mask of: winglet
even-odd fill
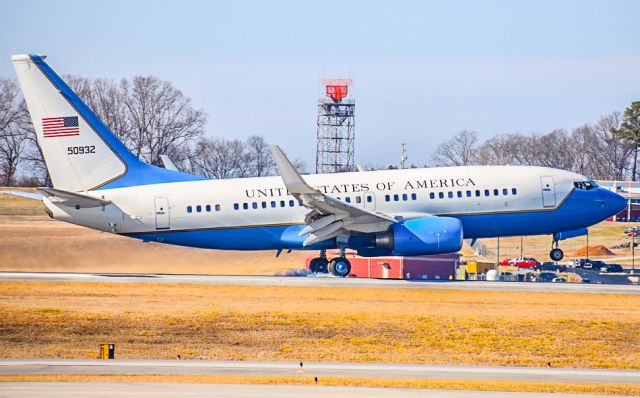
[[[288,191],[293,194],[313,194],[318,192],[306,183],[278,145],[269,145],[278,170]]]

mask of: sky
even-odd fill
[[[363,165],[399,163],[401,143],[407,143],[409,162],[424,166],[438,144],[464,129],[477,131],[482,140],[500,133],[545,133],[557,128],[569,129],[598,120],[599,116],[614,111],[621,111],[640,96],[640,1],[537,0],[533,1],[346,1],[342,2],[280,1],[58,1],[10,0],[2,2],[3,21],[0,25],[0,76],[15,78],[9,55],[19,53],[46,53],[48,63],[60,74],[119,79],[151,74],[171,82],[207,114],[206,136],[243,139],[252,135],[263,135],[268,142],[280,144],[291,156],[315,165],[317,100],[322,94],[321,77],[353,77],[352,95],[356,103],[356,162]]]

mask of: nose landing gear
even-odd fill
[[[552,249],[549,254],[551,259],[554,261],[560,261],[564,257],[564,253],[563,252],[558,246],[558,241],[554,240],[552,244]]]

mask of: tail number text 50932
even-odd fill
[[[90,154],[95,153],[95,147],[96,146],[93,145],[89,146],[79,146],[67,147],[67,154],[69,155],[73,155]]]

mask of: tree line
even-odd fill
[[[65,76],[65,81],[114,133],[132,153],[144,161],[156,165],[162,165],[161,155],[168,155],[180,169],[186,172],[215,179],[275,175],[275,165],[264,137],[252,136],[245,140],[204,137],[206,115],[203,110],[194,108],[189,98],[169,82],[150,76],[137,76],[129,80],[123,79],[118,82],[108,79],[93,79],[75,76]],[[0,185],[49,185],[48,173],[25,102],[22,98],[14,80],[0,77]],[[306,165],[297,159],[295,165],[305,172]],[[19,165],[24,172],[20,179],[17,175]]]
[[[557,129],[547,133],[508,133],[495,135],[481,142],[476,132],[464,130],[438,146],[432,156],[431,161],[434,166],[489,165],[526,165],[550,167],[573,171],[600,180],[638,180],[638,150],[640,143],[640,101],[631,104],[623,113],[615,112],[601,116],[596,122],[582,125],[571,130]]]
[[[217,179],[275,175],[276,169],[266,142],[262,136],[252,136],[245,140],[204,137],[206,115],[203,110],[194,108],[189,98],[169,82],[150,76],[137,76],[129,80],[93,79],[75,76],[65,76],[69,85],[133,153],[142,160],[155,165],[162,165],[160,155],[167,155],[185,172]],[[599,180],[638,180],[638,151],[640,144],[640,101],[632,103],[623,113],[615,112],[602,116],[595,122],[582,125],[571,130],[558,129],[547,133],[508,133],[495,135],[482,142],[477,132],[464,130],[439,145],[431,156],[430,166],[489,165],[537,165],[570,170]],[[0,185],[49,185],[49,180],[46,168],[27,109],[14,80],[0,77]],[[306,172],[306,164],[297,159],[294,164],[301,172]],[[21,179],[17,176],[19,165],[23,171]],[[381,168],[369,165],[366,169]]]

